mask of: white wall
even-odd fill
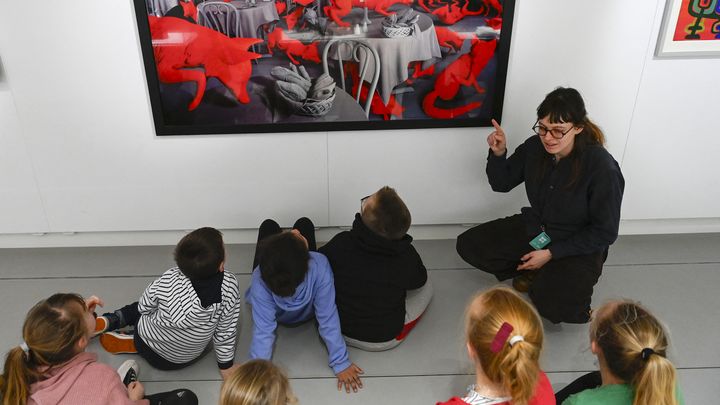
[[[272,216],[288,226],[297,215],[309,215],[320,226],[349,225],[361,197],[388,183],[396,187],[411,208],[415,224],[452,224],[475,223],[515,212],[526,202],[522,187],[507,195],[492,193],[484,175],[487,128],[204,136],[155,137],[131,2],[84,2],[81,7],[68,7],[66,2],[55,0],[46,5],[54,12],[33,14],[33,24],[27,23],[22,2],[3,2],[0,17],[0,57],[6,73],[0,84],[0,234],[180,230],[210,225],[225,229],[255,228],[264,217]],[[720,59],[657,60],[653,57],[664,1],[517,0],[503,122],[512,149],[529,135],[536,107],[546,93],[558,85],[578,87],[584,94],[591,117],[607,132],[609,149],[622,165],[627,183],[623,214],[624,221],[703,219],[717,225],[719,190],[709,186],[720,171],[717,119],[719,81],[711,79],[720,71]]]

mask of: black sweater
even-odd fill
[[[604,147],[597,145],[586,146],[582,152],[575,151],[556,162],[554,156],[546,152],[538,136],[532,136],[519,146],[509,158],[495,156],[490,150],[486,168],[490,185],[494,191],[507,192],[524,181],[530,207],[523,207],[521,211],[526,224],[529,238],[534,237],[544,229],[552,241],[549,247],[554,259],[575,255],[589,254],[607,249],[617,239],[624,184],[624,180],[618,164]],[[574,159],[580,163],[580,174],[576,181],[569,187]]]
[[[365,226],[359,214],[356,214],[352,230],[339,233],[318,250],[329,259],[333,270],[337,305],[343,334],[356,339],[369,342],[383,342],[395,338],[401,331],[404,325],[406,291],[422,287],[427,282],[427,272],[419,255],[411,244],[413,238],[407,234],[401,240],[390,240],[377,235]]]

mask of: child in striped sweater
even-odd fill
[[[100,342],[107,351],[113,353],[139,353],[151,366],[164,370],[176,370],[187,366],[201,357],[212,340],[221,375],[226,378],[233,370],[240,305],[239,287],[236,277],[231,273],[224,271],[225,251],[221,233],[217,229],[205,227],[195,230],[184,237],[177,245],[174,254],[177,266],[168,270],[146,288],[139,301],[97,318],[96,332],[101,333]],[[134,335],[112,332],[127,326],[136,326]]]

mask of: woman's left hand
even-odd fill
[[[536,270],[540,268],[552,259],[552,254],[549,249],[543,249],[530,252],[521,257],[522,263],[517,268],[517,270]]]

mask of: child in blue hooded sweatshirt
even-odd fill
[[[276,222],[269,219],[264,221],[260,227],[250,286],[245,295],[246,302],[251,304],[254,325],[250,354],[251,359],[271,359],[277,324],[299,324],[315,317],[320,335],[326,344],[329,354],[329,365],[337,376],[339,390],[344,386],[347,393],[351,389],[355,392],[362,387],[360,376],[363,372],[360,368],[350,361],[345,342],[342,336],[337,308],[335,302],[335,292],[332,269],[326,257],[316,251],[313,223],[307,218],[301,218],[295,224],[292,230],[283,232]]]

